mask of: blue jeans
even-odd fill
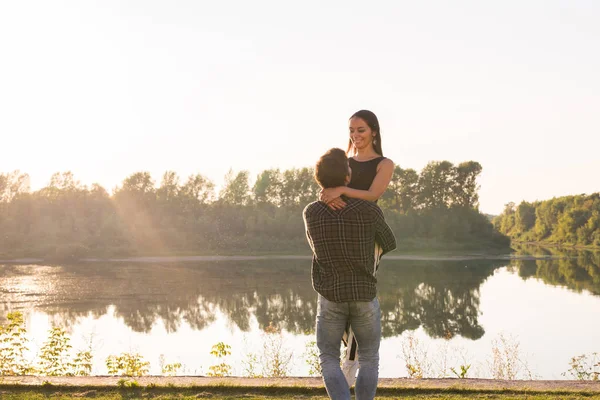
[[[350,302],[338,303],[332,302],[320,295],[318,297],[316,337],[323,377],[326,389],[330,398],[334,400],[350,400],[350,390],[340,367],[340,344],[347,323],[349,322],[354,332],[358,345],[358,354],[360,362],[360,367],[355,387],[356,400],[369,400],[374,399],[377,387],[379,364],[379,350],[381,335],[380,305],[377,299],[365,302]]]

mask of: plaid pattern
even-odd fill
[[[375,241],[381,246],[384,254],[396,248],[395,237],[384,219],[381,209],[374,203],[358,199],[345,199],[348,205],[341,210],[332,210],[324,202],[315,202],[308,205],[303,212],[307,238],[313,252],[312,271],[312,283],[315,290],[328,300],[333,302],[370,301],[376,296],[376,280],[374,273]]]

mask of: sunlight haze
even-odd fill
[[[52,173],[70,170],[83,184],[99,183],[110,191],[132,173],[149,170],[158,184],[164,171],[175,170],[183,180],[192,173],[201,173],[219,185],[228,170],[249,170],[253,179],[262,169],[312,166],[327,148],[347,146],[347,120],[357,109],[371,109],[380,119],[384,155],[402,167],[419,170],[430,161],[478,161],[482,164],[480,210],[498,215],[506,203],[599,191],[600,149],[600,3],[589,0],[565,1],[442,2],[374,1],[285,2],[275,1],[85,1],[0,1],[0,174],[17,170],[30,174],[33,191],[47,185]]]

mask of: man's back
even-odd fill
[[[371,301],[376,295],[376,279],[373,274],[375,241],[381,246],[384,254],[394,249],[396,245],[394,236],[384,219],[380,208],[372,202],[356,199],[347,199],[347,206],[340,210],[332,210],[323,202],[313,202],[306,207],[303,214],[305,222],[307,238],[313,251],[312,278],[314,289],[328,300],[336,302],[359,301]]]

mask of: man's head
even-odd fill
[[[323,188],[330,188],[347,185],[350,181],[351,171],[346,153],[342,149],[336,148],[332,148],[325,153],[318,161],[315,168],[315,178],[318,184]]]

